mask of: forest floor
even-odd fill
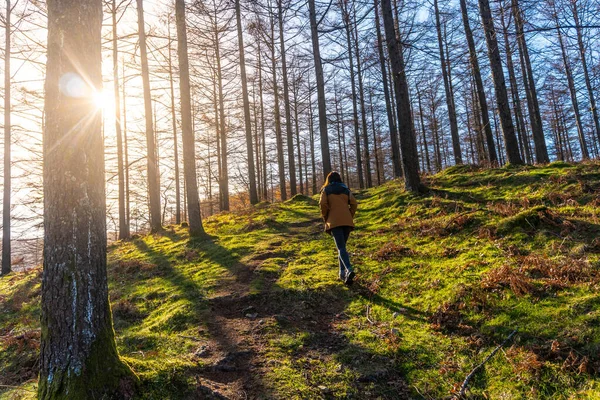
[[[600,399],[600,165],[555,163],[540,167],[510,167],[488,170],[468,166],[454,167],[424,180],[430,191],[421,197],[406,193],[399,181],[356,193],[359,204],[355,229],[348,244],[358,277],[352,287],[345,286],[337,277],[336,251],[331,237],[323,233],[316,198],[298,196],[282,204],[261,204],[243,212],[219,214],[204,220],[210,239],[190,239],[183,227],[169,227],[161,234],[139,237],[112,245],[109,254],[109,282],[117,345],[122,357],[140,377],[139,399],[355,399],[450,398],[477,364],[517,328],[517,334],[473,376],[467,393],[474,398],[511,399]],[[40,268],[23,273],[14,273],[0,280],[0,399],[35,398],[39,342]]]

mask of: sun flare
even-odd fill
[[[110,94],[111,93],[105,92],[107,91],[99,90],[101,91],[96,91],[93,95],[94,104],[95,104],[97,108],[104,110],[108,110],[112,108],[114,103],[114,100]]]

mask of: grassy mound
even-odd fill
[[[597,164],[554,163],[543,167],[511,167],[489,170],[460,165],[426,180],[430,191],[424,196],[408,195],[397,181],[358,193],[357,229],[351,235],[349,247],[358,278],[351,289],[338,282],[336,254],[331,237],[323,233],[316,200],[300,195],[283,204],[267,205],[248,211],[214,216],[204,221],[211,240],[190,239],[182,228],[172,227],[160,235],[145,236],[112,246],[109,256],[110,293],[119,352],[142,380],[141,399],[234,398],[255,397],[289,399],[320,398],[447,398],[454,394],[468,373],[517,327],[520,333],[471,380],[469,393],[476,398],[594,398],[600,390],[600,220],[600,175]],[[39,332],[40,270],[0,278],[0,390],[1,398],[34,398]]]

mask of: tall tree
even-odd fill
[[[561,52],[564,70],[566,76],[572,104],[580,145],[583,160],[589,159],[589,152],[583,128],[583,124],[578,102],[576,89],[570,62],[566,47],[565,41],[563,37],[559,21],[558,9],[557,11],[555,0],[550,0],[552,11],[552,16],[555,22],[557,35]]]
[[[175,179],[175,202],[176,204],[175,221],[176,225],[181,223],[181,193],[179,161],[179,147],[177,131],[177,125],[174,84],[174,79],[172,55],[171,19],[169,18],[167,26],[168,28],[168,39],[169,43],[168,48],[168,61],[169,83],[171,106],[171,119],[173,134],[174,171],[173,171]]]
[[[282,1],[284,0],[277,0],[280,48],[282,68],[283,88],[284,104],[286,123],[286,136],[287,144],[288,166],[290,181],[290,192],[291,196],[297,195],[296,172],[293,139],[290,99],[287,67],[286,54],[285,34],[284,29],[284,19]]]
[[[488,106],[482,81],[478,58],[476,46],[470,26],[469,17],[466,0],[459,0],[460,4],[463,23],[467,42],[469,50],[469,55],[471,71],[475,82],[475,88],[477,96],[479,111],[480,109],[482,123],[488,150],[489,161],[491,165],[497,165],[498,158],[495,146],[489,118]]]
[[[256,177],[253,150],[252,133],[252,126],[249,102],[247,82],[245,60],[244,46],[241,19],[240,2],[239,0],[235,0],[235,5],[239,53],[240,72],[241,76],[243,104],[245,121],[246,142],[247,152],[248,175],[250,204],[256,204],[259,202],[256,183]]]
[[[93,101],[94,92],[100,90],[102,85],[101,52],[102,0],[48,0],[48,45],[45,89],[44,174],[44,263],[42,278],[41,320],[41,348],[38,399],[70,398],[75,399],[110,398],[125,398],[132,395],[124,392],[133,376],[128,367],[120,361],[117,353],[109,303],[106,267],[106,215],[105,176],[101,114]]]
[[[379,0],[374,0],[375,20],[375,24],[377,36],[377,43],[380,67],[382,76],[382,85],[384,90],[384,94],[386,106],[386,111],[388,122],[391,147],[393,169],[395,178],[398,178],[402,176],[402,170],[400,150],[399,148],[397,130],[393,115],[393,108],[391,101],[387,75],[386,61],[384,54],[384,46],[381,32],[379,12]]]
[[[143,85],[147,152],[147,168],[148,190],[150,209],[150,223],[151,231],[155,232],[162,229],[161,218],[161,207],[159,177],[159,169],[157,157],[156,140],[155,136],[150,83],[147,50],[144,17],[143,0],[137,0],[138,27],[139,43]]]
[[[512,8],[515,25],[523,79],[525,86],[528,107],[536,156],[537,163],[548,163],[549,159],[543,129],[536,87],[527,44],[524,32],[522,15],[518,0],[512,0]]]
[[[405,186],[407,191],[416,192],[421,191],[421,185],[418,167],[419,169],[416,141],[413,134],[413,125],[411,108],[403,54],[403,47],[401,42],[397,36],[394,21],[394,17],[390,0],[381,0],[382,10],[386,38],[393,77],[398,119],[398,127],[404,170]]]
[[[368,188],[372,187],[372,182],[371,159],[369,148],[369,144],[365,100],[365,96],[366,96],[363,83],[363,66],[361,62],[361,56],[359,46],[358,24],[356,18],[356,11],[353,9],[353,37],[356,56],[357,70],[357,75],[359,87],[361,112],[362,131],[364,155],[365,169],[366,185]]]
[[[10,68],[11,62],[11,5],[10,0],[6,0],[5,33],[5,49],[4,82],[4,151],[3,204],[3,228],[2,251],[2,260],[1,275],[5,275],[11,272],[11,72]]]
[[[583,36],[581,23],[581,19],[579,15],[578,0],[572,0],[570,4],[575,24],[579,54],[584,75],[585,84],[588,94],[594,125],[596,136],[596,140],[600,141],[600,119],[598,113],[594,91],[591,80],[588,66],[585,46],[583,40]]]
[[[287,198],[286,184],[285,175],[285,168],[283,148],[283,142],[281,126],[278,83],[277,80],[276,57],[275,48],[275,28],[273,14],[270,18],[271,44],[270,42],[271,54],[272,80],[274,101],[274,112],[277,153],[277,159],[279,176],[280,198],[284,202]]]
[[[318,112],[321,147],[321,152],[324,176],[326,176],[332,171],[331,164],[327,117],[324,77],[319,45],[319,41],[318,22],[316,16],[315,0],[308,0],[313,54],[318,98]]]
[[[204,231],[202,223],[196,173],[195,145],[194,132],[192,125],[192,112],[190,87],[189,66],[187,43],[187,26],[185,16],[185,0],[176,0],[175,5],[177,31],[178,49],[178,57],[180,77],[180,88],[182,131],[184,171],[184,177],[186,185],[186,195],[188,216],[190,235],[195,236],[203,235]]]
[[[440,18],[440,14],[438,0],[433,0],[434,12],[438,43],[442,73],[444,83],[446,98],[446,102],[449,118],[451,135],[454,157],[455,164],[462,164],[462,157],[456,114],[456,109],[454,101],[454,97],[451,88],[451,84],[449,81],[448,67],[444,49],[444,43],[442,39],[442,30]]]
[[[112,26],[112,46],[113,68],[113,80],[115,111],[115,129],[117,142],[118,194],[119,224],[119,239],[121,240],[129,238],[129,230],[128,221],[126,215],[126,207],[125,203],[126,199],[125,190],[125,172],[123,156],[123,140],[121,114],[119,78],[118,45],[117,18],[117,4],[116,0],[112,0],[111,8]]]
[[[495,29],[490,8],[489,0],[479,0],[479,7],[488,50],[488,54],[494,85],[496,101],[500,122],[505,144],[505,148],[508,160],[512,164],[518,165],[523,163],[519,151],[518,144],[511,115],[504,75],[503,68],[500,56]]]
[[[500,12],[500,19],[503,32],[506,60],[506,66],[508,73],[511,93],[516,124],[516,130],[521,153],[524,157],[526,163],[532,163],[532,158],[526,126],[525,124],[521,107],[521,101],[518,89],[512,54],[513,54],[511,44],[509,37],[508,25],[505,17],[506,11],[502,5]],[[522,75],[526,78],[526,73]]]
[[[352,100],[353,122],[356,151],[357,171],[359,188],[364,188],[364,179],[362,155],[360,139],[360,133],[358,115],[358,98],[356,89],[354,68],[353,53],[351,37],[350,17],[349,16],[347,0],[340,0],[340,6],[342,10],[344,25],[346,33],[346,37],[348,57],[351,89]]]

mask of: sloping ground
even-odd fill
[[[351,289],[337,280],[336,253],[331,238],[322,233],[315,199],[298,196],[283,204],[257,206],[252,212],[218,215],[204,221],[211,240],[188,240],[184,228],[170,228],[162,234],[137,238],[112,247],[109,257],[110,290],[119,352],[141,378],[140,399],[190,399],[199,398],[262,399],[353,398],[357,399],[446,398],[456,392],[467,374],[516,328],[519,333],[471,379],[469,394],[476,398],[600,398],[600,234],[600,173],[598,164],[570,165],[555,162],[549,166],[479,170],[466,166],[452,168],[427,180],[430,192],[423,196],[409,195],[395,182],[357,194],[360,203],[356,229],[348,244],[359,277]],[[39,269],[0,279],[0,398],[34,398],[39,338]]]

